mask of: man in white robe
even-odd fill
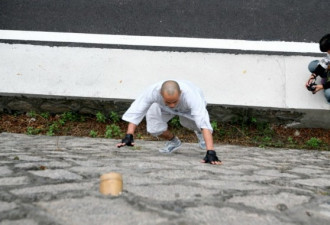
[[[206,108],[207,104],[200,89],[190,82],[188,81],[181,81],[167,80],[169,81],[160,82],[150,86],[136,99],[122,117],[123,120],[128,122],[128,128],[125,137],[121,143],[117,144],[117,147],[128,146],[133,146],[134,144],[133,136],[136,128],[146,115],[147,130],[151,135],[160,137],[168,140],[163,148],[158,151],[164,153],[171,153],[178,149],[181,145],[181,141],[168,130],[168,121],[176,115],[179,116],[181,125],[189,129],[194,130],[198,138],[200,148],[205,149],[206,151],[206,155],[202,161],[203,163],[221,164],[221,162],[216,155],[214,149],[212,132],[213,130],[210,121],[208,112]]]

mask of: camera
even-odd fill
[[[314,81],[310,83],[307,87],[308,90],[311,91],[315,91],[316,87],[314,86],[316,86],[315,79]]]

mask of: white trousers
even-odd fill
[[[161,109],[157,103],[153,103],[147,112],[146,116],[147,126],[147,132],[154,136],[158,136],[168,129],[168,121],[174,117],[175,115],[165,111]],[[199,131],[201,129],[197,127],[196,123],[192,120],[183,116],[179,116],[180,122],[182,126],[192,130]]]

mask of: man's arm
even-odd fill
[[[129,123],[128,125],[127,132],[125,133],[130,134],[134,135],[137,125],[133,124],[134,123]]]
[[[214,150],[213,137],[211,131],[207,129],[202,129],[202,133],[205,141],[206,146],[206,150]]]
[[[206,145],[206,149],[207,153],[205,157],[205,158],[201,161],[205,163],[208,162],[212,164],[216,164],[219,165],[223,163],[217,158],[216,153],[214,150],[214,146],[212,132],[208,129],[202,129],[202,131],[204,139]]]

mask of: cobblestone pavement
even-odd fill
[[[42,224],[77,224],[81,225],[102,224],[221,224],[266,224],[330,224],[330,152],[276,149],[266,149],[226,145],[216,145],[217,153],[223,161],[222,166],[199,163],[205,153],[194,144],[184,143],[181,149],[172,154],[162,154],[157,151],[165,142],[146,142],[138,140],[134,148],[115,148],[117,140],[70,137],[30,136],[18,134],[0,133],[0,225],[23,224],[27,225]],[[118,197],[104,196],[99,193],[99,175],[109,172],[118,172],[122,174],[124,183],[124,193]]]

